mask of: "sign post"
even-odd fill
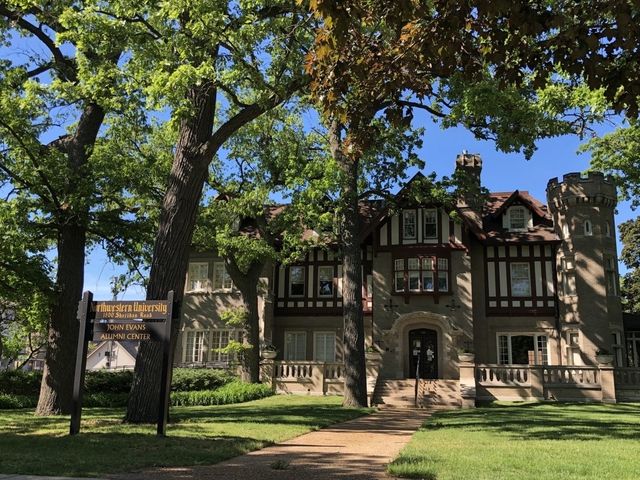
[[[162,343],[162,372],[157,431],[158,435],[165,436],[168,416],[172,354],[171,345],[171,329],[174,301],[174,291],[169,291],[167,300],[137,301],[93,301],[93,295],[90,291],[84,293],[78,309],[79,331],[76,363],[73,390],[73,407],[70,425],[70,435],[76,435],[80,430],[80,426],[88,344],[89,340],[98,341],[153,341]]]

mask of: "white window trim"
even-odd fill
[[[213,362],[223,364],[227,364],[232,361],[236,360],[235,355],[228,354],[224,354],[216,351],[215,350],[219,348],[225,348],[218,345],[214,345],[213,340],[216,332],[229,332],[229,342],[233,340],[238,340],[241,330],[224,328],[220,329],[219,328],[211,330],[210,335],[209,347],[210,351],[210,361]],[[223,355],[227,355],[229,359],[223,360],[218,358]]]
[[[508,230],[511,232],[524,232],[528,230],[529,226],[529,213],[527,208],[523,206],[514,206],[508,208],[507,215],[507,220]],[[512,228],[512,216],[515,211],[522,212],[523,216],[524,225],[520,228]]]
[[[337,343],[337,336],[335,331],[313,331],[313,358],[315,362],[317,357],[316,345],[317,335],[330,335],[334,337],[334,344],[333,359],[329,362],[325,363],[332,363],[336,362],[337,354],[336,355]]]
[[[182,354],[183,363],[196,364],[201,364],[205,363],[205,350],[207,347],[208,333],[210,331],[202,329],[195,330],[185,330],[183,337],[183,356]],[[194,347],[195,345],[195,338],[198,333],[202,333],[202,344],[200,354],[201,359],[198,361],[193,360],[189,361],[187,360],[188,356],[188,337],[191,332],[194,336]],[[193,357],[193,351],[191,356]]]
[[[417,214],[416,210],[403,210],[402,213],[403,225],[402,238],[405,240],[417,240]],[[406,219],[408,215],[413,216],[413,221],[414,231],[413,235],[406,235]]]
[[[214,292],[231,292],[233,289],[233,283],[229,274],[226,269],[226,265],[224,261],[217,260],[213,262],[213,277],[212,284]],[[220,287],[216,287],[215,283],[216,273],[216,268],[221,268],[218,266],[222,266],[223,271],[222,284]],[[225,278],[227,278],[229,282],[230,286],[225,288]]]
[[[294,298],[303,298],[305,295],[307,283],[306,279],[307,273],[307,267],[298,265],[294,265],[289,267],[288,289],[289,297]],[[292,279],[291,270],[294,268],[298,268],[302,269],[303,273],[303,279],[302,283],[303,287],[303,294],[292,294]]]
[[[201,292],[208,291],[210,283],[210,265],[208,261],[190,261],[188,264],[188,271],[187,292]],[[191,267],[196,265],[200,266],[204,265],[206,266],[207,274],[204,280],[200,280],[202,285],[198,288],[192,288],[192,280],[190,272],[191,272]]]
[[[576,351],[580,353],[582,352],[582,336],[579,330],[575,329],[569,329],[564,332],[565,333],[566,353],[566,365],[576,365],[578,366],[582,364],[574,364],[573,359],[573,355]],[[570,342],[570,339],[573,334],[577,334],[578,338],[578,342],[574,344]]]
[[[321,265],[317,267],[318,273],[317,294],[319,298],[333,298],[336,290],[334,271],[334,267],[329,265]],[[331,273],[330,276],[332,284],[332,291],[329,295],[321,293],[320,278],[320,273],[323,269],[326,270],[331,269]]]
[[[550,336],[545,332],[532,332],[528,331],[524,332],[496,332],[496,357],[498,365],[500,361],[500,336],[507,336],[508,338],[507,344],[509,365],[513,365],[511,336],[533,336],[534,347],[537,351],[538,341],[538,337],[546,336],[547,348],[547,353],[546,364],[548,365],[550,361],[550,345],[549,340]]]
[[[531,266],[529,262],[509,262],[509,276],[511,291],[511,296],[515,298],[526,298],[532,296],[532,285],[531,270]],[[524,265],[527,267],[529,284],[528,293],[527,295],[514,294],[513,283],[513,267],[516,265]]]
[[[284,330],[284,348],[283,357],[286,361],[288,359],[289,353],[287,338],[287,335],[291,334],[302,335],[304,338],[304,358],[296,360],[289,360],[292,361],[306,361],[307,355],[307,331],[303,330]]]
[[[433,208],[431,209],[423,209],[423,239],[428,240],[433,240],[438,238],[439,229],[438,220],[438,208]],[[435,225],[435,234],[432,236],[427,236],[426,234],[427,228],[426,230],[427,220],[427,212],[433,212],[435,216],[435,223],[429,223],[429,225]]]

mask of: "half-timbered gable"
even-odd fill
[[[322,248],[316,248],[307,254],[299,262],[288,265],[278,265],[275,274],[275,284],[277,288],[275,295],[275,314],[280,315],[342,315],[342,264],[337,250]],[[362,296],[363,300],[363,307],[365,314],[370,314],[372,305],[372,247],[363,247],[362,252],[363,284]]]

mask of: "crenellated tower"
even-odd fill
[[[558,303],[559,325],[562,333],[561,358],[565,364],[595,364],[595,351],[606,350],[616,355],[618,361],[622,361],[622,317],[619,291],[614,216],[617,199],[616,187],[610,178],[600,173],[568,173],[560,181],[556,178],[551,179],[547,186],[547,198],[550,211],[553,217],[555,231],[562,241],[557,250],[556,263],[558,283]]]

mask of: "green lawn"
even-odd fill
[[[389,467],[389,472],[397,476],[430,480],[486,479],[497,480],[534,480],[640,479],[640,405],[634,404],[607,405],[537,404],[505,404],[476,409],[441,412],[429,419]]]
[[[81,434],[75,437],[68,437],[69,417],[35,417],[30,410],[0,410],[0,474],[19,474],[77,476],[98,476],[102,474],[136,470],[156,466],[180,466],[210,464],[322,427],[362,415],[366,410],[342,409],[340,397],[276,396],[241,404],[206,407],[175,407],[171,409],[172,419],[166,439],[155,437],[155,426],[122,425],[123,409],[84,409]]]

